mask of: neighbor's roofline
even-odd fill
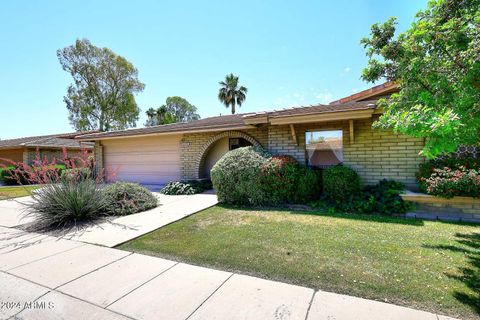
[[[331,102],[330,101],[330,105],[341,104],[349,102],[360,101],[368,99],[374,96],[379,95],[383,93],[388,93],[392,91],[395,91],[399,89],[399,85],[392,81],[389,81],[384,83],[370,88],[356,93],[342,98]]]

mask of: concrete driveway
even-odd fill
[[[111,247],[116,246],[197,212],[201,211],[218,203],[216,195],[212,193],[206,193],[184,196],[171,196],[158,193],[154,193],[159,199],[159,207],[143,212],[126,216],[109,218],[71,231],[66,234],[62,234],[62,238]],[[17,227],[34,222],[33,216],[25,216],[25,208],[24,204],[31,200],[30,196],[21,198],[0,201],[0,226],[7,227]]]
[[[148,319],[163,320],[206,319],[291,320],[348,320],[352,319],[363,320],[415,320],[419,319],[436,320],[448,318],[425,312],[378,302],[340,295],[234,273],[221,271],[80,242],[0,227],[0,319]]]

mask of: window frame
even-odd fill
[[[306,165],[311,168],[316,169],[323,169],[337,165],[342,164],[344,161],[344,157],[343,159],[345,147],[344,141],[345,129],[342,127],[321,127],[323,128],[314,127],[312,128],[307,128],[304,133],[304,137],[305,141],[304,145],[305,157],[305,165]],[[307,147],[308,146],[307,141],[307,133],[314,132],[324,132],[327,131],[340,131],[341,133],[342,149],[341,147],[342,153],[342,162],[341,160],[338,164],[332,165],[325,165],[319,166],[311,165],[309,162],[309,157]]]

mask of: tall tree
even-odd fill
[[[362,39],[369,61],[361,76],[365,81],[374,82],[381,79],[395,81],[400,87],[400,92],[389,99],[382,99],[379,104],[386,111],[375,125],[379,127],[392,128],[398,132],[427,139],[422,153],[429,158],[453,151],[460,145],[478,145],[480,137],[480,0],[434,0],[429,2],[427,9],[417,13],[415,21],[407,31],[396,36],[396,19],[392,18],[381,24],[373,24],[370,37]]]
[[[236,104],[240,107],[245,100],[247,92],[247,88],[243,86],[239,86],[238,81],[239,83],[239,76],[234,76],[232,73],[228,75],[227,74],[224,81],[219,82],[220,86],[219,92],[218,94],[218,98],[225,106],[227,108],[231,107],[232,114],[235,114],[236,110]]]
[[[137,69],[128,61],[107,48],[100,48],[93,45],[88,39],[76,40],[74,45],[57,50],[57,56],[63,69],[71,74],[73,82],[68,89],[67,94],[64,98],[69,113],[69,119],[75,130],[96,130],[105,131],[123,129],[136,126],[140,111],[135,101],[134,94],[144,89],[144,84],[139,81]]]
[[[144,126],[150,126],[166,124],[178,122],[187,122],[200,119],[200,117],[197,112],[197,108],[191,104],[185,99],[181,97],[177,96],[167,97],[165,104],[161,106],[157,109],[152,108],[148,109],[146,113],[147,117],[147,121]]]

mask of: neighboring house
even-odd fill
[[[172,180],[183,180],[205,178],[209,177],[211,168],[222,155],[235,148],[250,145],[261,146],[274,154],[285,154],[293,156],[301,163],[317,167],[326,167],[342,162],[356,170],[366,184],[373,184],[384,178],[397,180],[403,182],[410,188],[416,188],[415,175],[419,165],[424,159],[418,154],[425,144],[422,139],[396,134],[389,130],[374,130],[371,125],[382,113],[376,108],[375,101],[380,97],[388,95],[398,89],[394,84],[388,83],[361,92],[329,104],[253,113],[218,116],[185,123],[178,123],[145,128],[82,135],[76,138],[82,141],[94,141],[96,157],[99,168],[104,167],[115,172],[117,179],[148,184],[164,184]]]
[[[93,145],[90,143],[81,142],[74,139],[77,135],[86,133],[75,132],[73,133],[28,137],[4,140],[0,140],[0,165],[8,165],[12,162],[22,162],[28,164],[32,164],[37,155],[37,149],[43,160],[46,156],[50,161],[54,158],[61,159],[63,158],[63,149],[65,149],[71,154],[83,149],[93,150]]]

